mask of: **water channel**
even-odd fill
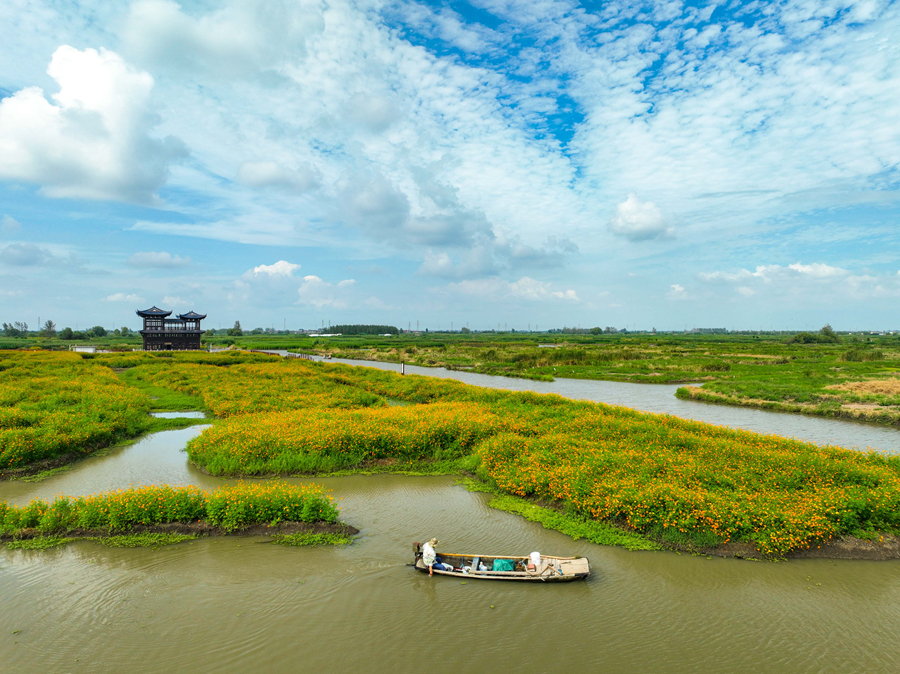
[[[637,553],[576,541],[515,516],[487,508],[487,495],[467,492],[451,478],[376,475],[321,479],[341,500],[342,518],[362,530],[357,542],[345,548],[280,548],[260,538],[207,538],[158,550],[105,548],[85,541],[48,551],[0,551],[0,672],[298,672],[499,672],[522,668],[534,672],[593,671],[620,672],[895,672],[900,670],[900,562],[797,560],[775,564],[661,553]],[[182,449],[203,426],[157,433],[38,483],[0,482],[0,499],[18,504],[63,493],[75,495],[140,484],[193,484],[210,488],[229,482],[192,469]],[[448,550],[477,553],[541,551],[590,557],[595,574],[586,582],[536,586],[427,577],[408,568],[411,541],[439,536]],[[504,388],[537,384],[500,378]],[[636,387],[652,394],[658,387]],[[867,439],[848,444],[876,444]]]
[[[900,453],[900,429],[895,427],[732,406],[711,404],[682,400],[675,397],[675,392],[681,385],[644,384],[564,378],[562,374],[553,382],[543,382],[517,378],[484,375],[471,372],[405,365],[405,373],[457,380],[468,384],[498,389],[556,394],[569,398],[623,406],[648,412],[667,414],[730,427],[797,438],[819,444],[831,444],[864,450],[871,449],[891,454]],[[369,367],[399,372],[399,364],[370,361],[333,359],[326,362]]]

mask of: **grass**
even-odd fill
[[[494,494],[487,506],[495,509],[519,515],[530,521],[542,524],[544,528],[558,531],[571,537],[575,540],[584,539],[599,545],[619,546],[631,550],[661,550],[662,546],[645,536],[635,532],[626,531],[610,523],[593,520],[574,514],[567,514],[556,509],[540,505],[526,499],[499,492],[488,484],[468,478],[460,482],[470,491],[480,491]]]
[[[155,385],[149,378],[155,369],[144,367],[134,367],[119,372],[118,376],[129,385],[144,393],[150,399],[150,411],[188,411],[204,409],[202,397],[174,390],[161,386]]]
[[[199,535],[193,534],[159,533],[144,532],[137,534],[128,534],[105,537],[91,537],[86,540],[108,547],[119,548],[144,548],[157,549],[161,547],[180,543],[185,541],[197,539]]]
[[[59,547],[78,539],[77,538],[57,537],[39,537],[30,539],[8,541],[6,545],[9,550],[42,550]]]
[[[353,539],[339,534],[325,533],[296,533],[294,534],[276,534],[271,537],[271,542],[280,545],[289,546],[350,545]]]

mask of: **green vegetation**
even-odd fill
[[[74,459],[84,456],[99,448],[139,434],[149,427],[149,400],[139,391],[126,385],[109,369],[93,367],[74,354],[41,352],[37,353],[0,352],[0,474],[42,460],[51,460],[67,455]]]
[[[316,345],[313,351],[339,358],[394,362],[548,381],[557,377],[655,384],[696,383],[701,387],[683,387],[676,395],[688,399],[882,423],[900,424],[900,335],[837,335],[827,325],[816,333],[776,334],[648,334],[514,335],[435,335],[413,339],[404,336],[393,340],[336,339]],[[548,342],[552,348],[539,347],[538,339]]]
[[[8,541],[6,544],[8,549],[13,550],[19,549],[26,550],[43,550],[63,546],[70,542],[77,539],[62,537],[38,537],[30,539]]]
[[[400,331],[395,326],[383,325],[336,325],[328,328],[328,333],[335,333],[345,335],[398,335]]]
[[[554,508],[543,506],[526,499],[499,492],[485,483],[466,478],[462,483],[469,491],[483,491],[495,495],[488,503],[489,507],[519,515],[530,521],[542,524],[544,528],[559,531],[571,537],[575,540],[584,539],[596,544],[603,545],[621,546],[629,550],[659,550],[663,547],[645,536],[602,521],[587,518],[576,513],[572,514],[566,513]]]
[[[290,485],[274,482],[258,484],[240,484],[207,492],[195,487],[149,486],[75,498],[59,497],[51,504],[38,499],[21,508],[0,502],[0,536],[19,538],[29,529],[46,536],[61,535],[76,531],[103,529],[113,532],[129,532],[133,527],[171,523],[191,523],[201,521],[226,531],[233,531],[243,526],[255,524],[276,524],[283,521],[314,523],[318,522],[335,523],[338,517],[338,510],[330,496],[319,485]]]
[[[566,400],[557,396],[481,389],[450,381],[302,361],[274,360],[267,363],[239,364],[225,368],[209,364],[173,364],[155,376],[167,386],[203,397],[205,406],[226,417],[188,444],[189,457],[211,473],[227,475],[268,475],[378,469],[409,470],[428,462],[473,473],[504,494],[565,505],[565,513],[584,522],[597,520],[671,544],[707,547],[734,541],[753,542],[762,554],[777,556],[838,535],[895,530],[900,526],[900,460],[723,428],[671,417],[638,413],[624,408]],[[405,401],[406,407],[388,406],[387,399]]]
[[[630,545],[628,538],[617,539],[608,527],[671,544],[704,547],[735,541],[752,542],[763,555],[778,556],[832,537],[900,530],[900,459],[799,442],[553,396],[482,389],[451,381],[246,353],[209,354],[194,352],[174,354],[122,353],[72,360],[70,354],[55,354],[64,366],[51,387],[33,387],[38,402],[48,388],[65,390],[68,379],[90,380],[119,392],[145,418],[151,401],[142,390],[161,389],[172,401],[184,396],[221,419],[187,446],[191,460],[213,474],[257,476],[361,471],[471,472],[503,496],[497,504],[584,537]],[[892,387],[894,379],[863,381],[860,375],[893,362],[889,344],[879,344],[882,360],[847,360],[844,354],[854,350],[872,351],[872,343],[839,344],[729,343],[729,351],[704,351],[708,342],[572,343],[561,349],[538,349],[532,345],[505,343],[492,346],[501,360],[517,351],[525,356],[507,362],[526,363],[531,352],[557,362],[581,360],[583,369],[613,367],[625,372],[653,358],[678,362],[678,370],[710,377],[704,395],[724,386],[735,398],[758,380],[740,374],[784,368],[781,380],[790,391],[821,376],[835,396],[896,395],[873,392],[873,385]],[[202,514],[183,515],[229,529],[252,521],[278,522],[286,505],[294,518],[307,516],[327,520],[337,511],[287,502],[276,493],[261,493],[257,499],[165,497],[161,517],[202,507]],[[87,515],[72,515],[77,500],[5,510],[3,522],[9,532],[31,526],[51,535]],[[136,521],[119,502],[106,513],[100,507],[84,510],[103,516],[90,526],[128,527]],[[28,367],[54,354],[18,354],[5,362],[4,374],[27,380]],[[57,410],[51,405],[34,411],[33,426]],[[778,378],[761,378],[759,387],[777,387]],[[534,501],[554,506],[547,513],[530,508]],[[829,367],[798,369],[818,358]],[[429,349],[450,353],[450,347],[434,341]],[[614,339],[600,334],[571,339]],[[85,418],[99,411],[78,408]],[[783,354],[796,349],[805,359]]]
[[[271,542],[279,545],[290,546],[308,546],[331,545],[347,545],[352,543],[352,538],[338,534],[324,533],[301,533],[291,534],[276,534],[271,537]]]
[[[159,533],[144,532],[136,534],[128,534],[103,537],[91,537],[86,540],[109,547],[120,548],[135,548],[140,547],[144,548],[157,549],[161,547],[171,545],[198,538],[198,534]]]

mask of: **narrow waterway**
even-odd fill
[[[436,673],[526,670],[537,672],[588,671],[694,673],[700,671],[798,673],[893,673],[900,669],[896,635],[900,630],[900,562],[802,560],[773,564],[663,553],[635,553],[578,541],[487,506],[488,495],[467,492],[451,478],[379,475],[321,479],[340,501],[343,519],[362,530],[357,542],[345,548],[281,548],[261,538],[210,538],[161,549],[108,549],[86,541],[48,551],[0,551],[0,670],[5,674],[43,672],[341,672],[361,670],[375,674],[425,670]],[[203,475],[189,465],[183,447],[203,426],[156,433],[39,483],[1,482],[0,498],[20,505],[35,497],[50,498],[59,493],[80,494],[140,484],[195,484],[210,489],[230,481]],[[537,586],[428,577],[409,568],[412,542],[438,536],[441,550],[486,554],[542,552],[589,557],[595,574],[586,582]]]
[[[452,379],[478,386],[515,391],[532,391],[540,393],[554,393],[571,399],[586,400],[627,407],[647,412],[660,413],[741,429],[796,438],[819,444],[830,444],[859,449],[872,449],[891,454],[900,453],[900,429],[894,427],[747,408],[687,401],[674,397],[679,385],[640,384],[592,380],[558,378],[553,382],[544,382],[515,378],[484,375],[469,372],[405,365],[405,373]],[[334,359],[327,362],[370,367],[399,372],[401,367],[397,364],[368,361]]]

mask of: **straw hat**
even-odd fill
[[[433,538],[428,541],[428,543],[433,547],[434,547],[440,542],[435,538]]]

